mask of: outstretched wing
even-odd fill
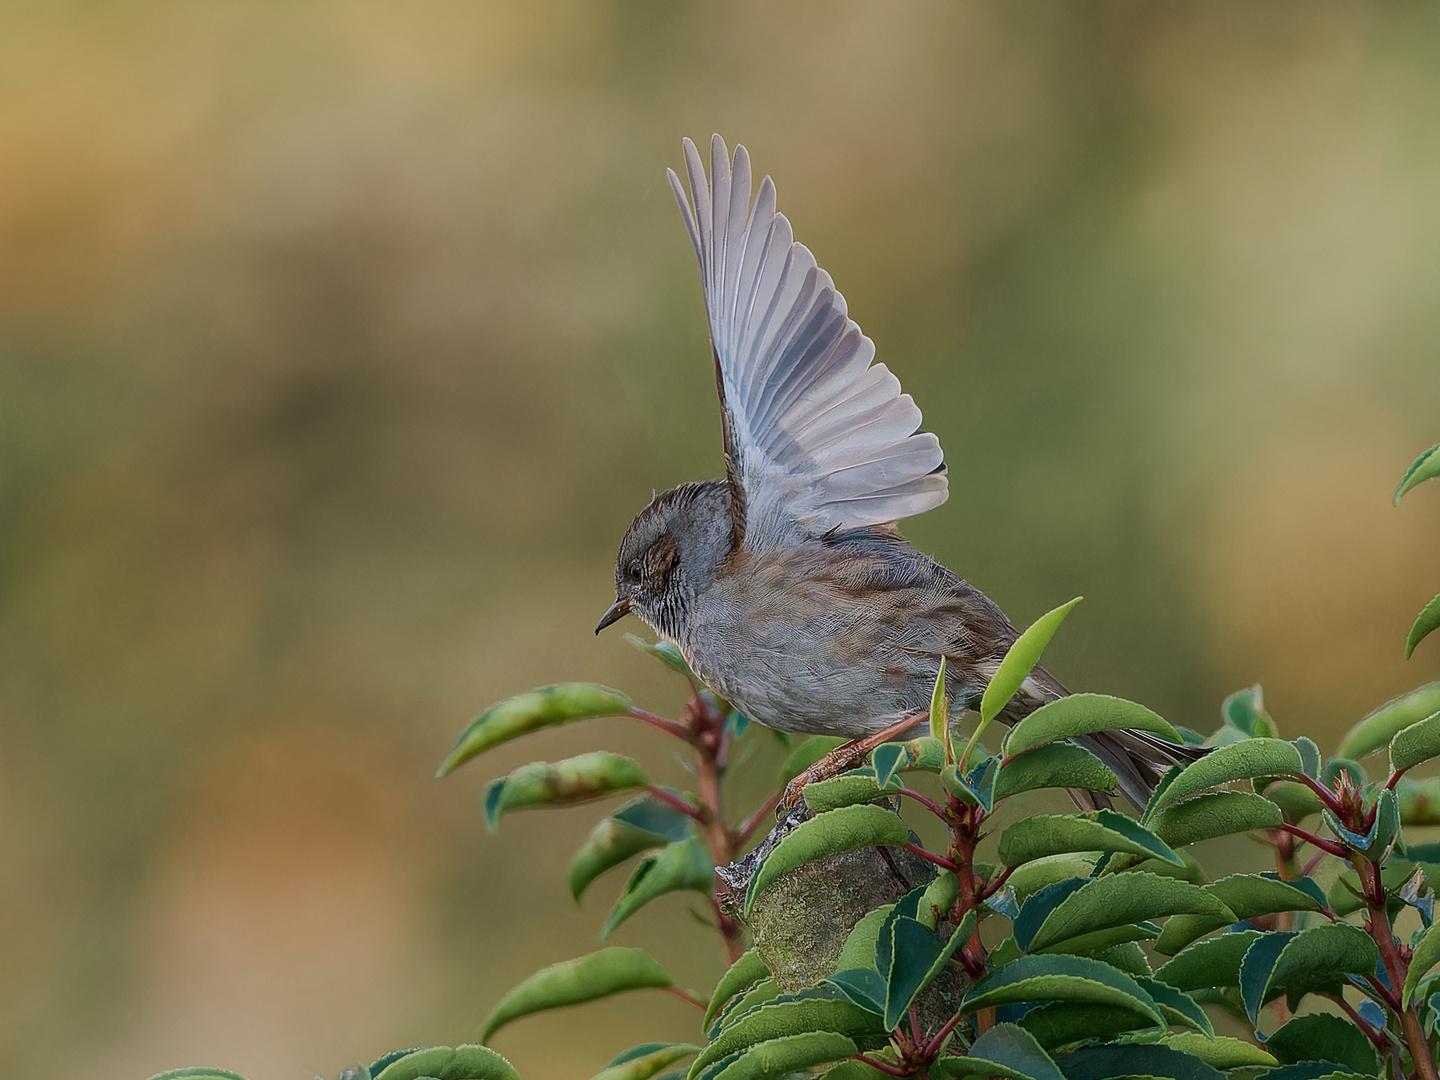
[[[941,449],[935,435],[917,431],[922,414],[884,364],[873,364],[874,345],[847,316],[845,301],[808,249],[794,241],[789,221],[775,210],[775,187],[766,175],[752,207],[750,162],[745,148],[737,145],[732,166],[723,139],[712,137],[710,183],[694,143],[684,140],[693,207],[673,169],[668,173],[701,267],[724,419],[727,468],[737,507],[736,533],[758,539],[795,524],[817,536],[833,529],[887,524],[942,504],[948,493]]]

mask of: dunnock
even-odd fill
[[[732,165],[722,138],[712,138],[710,183],[694,143],[683,142],[694,209],[674,171],[668,173],[700,265],[722,413],[726,479],[684,484],[659,495],[634,519],[619,548],[615,600],[595,632],[632,612],[681,650],[695,672],[751,720],[782,731],[839,735],[852,739],[798,782],[852,766],[872,747],[914,726],[926,717],[940,656],[947,657],[947,689],[956,712],[977,704],[1017,631],[994,603],[960,577],[905,542],[894,522],[940,505],[949,494],[941,449],[936,436],[918,430],[922,414],[883,364],[873,363],[874,345],[846,315],[846,302],[776,208],[775,186],[766,176],[751,206],[751,169],[746,149],[737,145]],[[1115,772],[1123,795],[1139,806],[1171,765],[1194,759],[1201,752],[1137,731],[1113,731],[1077,739]],[[1037,667],[1000,716],[1010,723],[1068,692],[1043,667]],[[1083,806],[1096,806],[1105,796],[1071,792]]]

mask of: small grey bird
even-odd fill
[[[668,174],[700,265],[722,413],[726,479],[684,484],[658,495],[634,520],[620,545],[615,574],[617,600],[596,626],[596,633],[632,612],[681,651],[695,672],[750,719],[781,731],[838,735],[851,739],[797,783],[849,768],[873,747],[925,720],[941,655],[947,658],[947,688],[955,713],[977,704],[1017,631],[994,603],[956,574],[906,543],[894,526],[898,520],[939,506],[949,492],[937,436],[918,430],[922,415],[847,312],[845,300],[776,208],[775,186],[766,175],[752,206],[749,154],[737,145],[732,164],[723,139],[713,136],[709,184],[695,144],[683,141],[693,207],[673,169]],[[1195,759],[1201,752],[1137,731],[1114,731],[1078,739],[1116,773],[1122,794],[1140,807],[1171,765]],[[1000,716],[1011,723],[1068,691],[1042,667],[1037,667]],[[1071,792],[1083,808],[1100,804],[1105,796]]]

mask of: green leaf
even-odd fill
[[[995,673],[990,680],[982,697],[980,711],[983,722],[987,723],[998,715],[1019,690],[1039,660],[1045,648],[1067,615],[1083,598],[1078,597],[1044,614],[1020,635],[1002,659]]]
[[[1017,902],[1023,905],[1029,898],[1047,886],[1072,877],[1089,877],[1094,869],[1095,859],[1092,852],[1091,857],[1083,857],[1072,854],[1064,854],[1038,859],[1016,869],[1008,880],[1009,886],[1014,890]]]
[[[1038,1042],[1050,1050],[1076,1043],[1111,1037],[1156,1026],[1154,1018],[1143,1012],[1109,1005],[1103,1006],[1080,1002],[1062,1001],[1038,1006],[1025,1012],[1019,1022],[1023,1029],[1034,1036]]]
[[[1065,1080],[1107,1080],[1114,1077],[1144,1077],[1165,1080],[1225,1080],[1224,1074],[1195,1055],[1160,1044],[1124,1044],[1083,1047],[1064,1058]]]
[[[625,991],[646,988],[668,988],[674,984],[661,965],[641,949],[610,947],[588,955],[554,964],[534,974],[507,993],[485,1019],[480,1042],[488,1042],[492,1035],[504,1025],[520,1017],[541,1011],[585,1002]]]
[[[857,769],[832,778],[805,785],[804,798],[807,806],[817,814],[847,806],[874,801],[884,796],[886,792],[882,790],[871,769]]]
[[[927,886],[918,903],[916,918],[932,930],[936,929],[941,919],[950,911],[959,892],[958,879],[953,871],[941,869],[937,875]]]
[[[677,810],[646,795],[600,821],[572,859],[569,870],[568,883],[573,898],[578,901],[589,884],[602,873],[643,851],[685,838],[690,832],[690,819]]]
[[[601,940],[606,940],[614,930],[643,906],[658,897],[670,892],[688,890],[698,891],[708,896],[714,887],[714,869],[707,847],[696,837],[692,836],[671,844],[643,860],[636,868],[616,902],[601,932]]]
[[[1342,758],[1358,759],[1384,747],[1401,731],[1440,710],[1440,682],[1434,682],[1391,700],[1362,719],[1353,727],[1342,742],[1338,753]]]
[[[737,1019],[759,1006],[782,998],[786,995],[773,978],[767,978],[761,980],[743,992],[737,995],[718,1010],[710,1026],[706,1029],[708,1037],[712,1039]]]
[[[701,685],[700,681],[690,668],[679,648],[670,642],[660,641],[650,643],[632,633],[625,633],[624,638],[637,649],[657,659],[671,670],[683,676],[695,686]]]
[[[1410,962],[1403,988],[1402,1001],[1403,1006],[1408,1008],[1422,978],[1440,962],[1440,923],[1435,923],[1428,927],[1416,947]]]
[[[1262,797],[1276,804],[1287,821],[1293,824],[1297,824],[1309,816],[1318,813],[1321,809],[1321,804],[1318,798],[1310,788],[1301,783],[1292,781],[1282,781],[1265,786]]]
[[[869,758],[869,768],[875,777],[878,789],[885,792],[897,790],[902,786],[899,776],[900,771],[909,766],[909,759],[904,746],[900,744],[887,743],[873,749]]]
[[[226,1070],[207,1067],[184,1067],[154,1075],[148,1080],[247,1080],[243,1075]]]
[[[1272,1067],[1278,1064],[1276,1058],[1261,1048],[1237,1038],[1222,1036],[1209,1036],[1192,1031],[1163,1035],[1159,1041],[1163,1045],[1192,1054],[1218,1069],[1227,1070],[1251,1066]]]
[[[693,1079],[713,1063],[756,1044],[795,1035],[816,1032],[828,1032],[849,1037],[881,1034],[879,1017],[846,1000],[837,998],[809,997],[774,1001],[750,1010],[724,1029],[701,1053],[692,1065],[688,1075]]]
[[[1037,815],[1017,821],[1004,830],[999,841],[999,857],[1006,866],[1015,866],[1050,855],[1095,851],[1114,851],[1156,857],[1178,865],[1184,861],[1158,837],[1122,814],[1107,809],[1082,814],[1062,815]]]
[[[1247,737],[1275,737],[1277,733],[1271,720],[1263,705],[1263,694],[1260,684],[1255,685],[1227,696],[1222,706],[1222,714],[1226,722],[1240,731]]]
[[[1245,953],[1253,942],[1262,935],[1259,931],[1247,930],[1242,932],[1221,935],[1189,946],[1157,970],[1154,977],[1180,990],[1187,991],[1238,985],[1239,969]]]
[[[1359,1073],[1373,1075],[1378,1067],[1374,1048],[1365,1035],[1348,1019],[1330,1014],[1316,1013],[1293,1018],[1281,1026],[1266,1041],[1266,1048],[1283,1063],[1291,1064],[1303,1061],[1323,1061],[1345,1065]]]
[[[518,1075],[508,1061],[487,1047],[478,1045],[463,1045],[455,1048],[441,1046],[419,1049],[396,1060],[375,1075],[374,1080],[519,1080]]]
[[[1211,838],[1245,832],[1254,829],[1277,828],[1284,823],[1279,806],[1262,796],[1250,793],[1225,791],[1202,794],[1160,810],[1148,823],[1151,830],[1174,849]]]
[[[1106,876],[1088,881],[1067,897],[1046,916],[1026,947],[1028,952],[1041,953],[1063,948],[1068,941],[1105,929],[1176,914],[1197,914],[1223,917],[1227,923],[1235,919],[1227,905],[1206,890],[1177,880],[1143,873]]]
[[[1395,789],[1401,823],[1406,826],[1421,826],[1440,825],[1440,778],[1415,779],[1407,776],[1400,779]]]
[[[1402,477],[1394,496],[1393,504],[1398,506],[1398,502],[1407,492],[1420,483],[1440,474],[1440,443],[1421,453],[1411,464]]]
[[[942,1057],[929,1067],[930,1080],[950,1080],[964,1076],[1003,1077],[1007,1080],[1066,1080],[1057,1065],[1032,1034],[1015,1024],[1001,1023],[993,1026],[976,1040],[965,1057]]]
[[[1304,888],[1268,875],[1238,874],[1219,879],[1202,888],[1220,900],[1234,913],[1232,918],[1183,915],[1170,920],[1155,945],[1156,950],[1167,955],[1175,953],[1195,939],[1230,923],[1281,912],[1296,911],[1319,911],[1322,906],[1320,898]]]
[[[1214,1029],[1208,1016],[1201,1006],[1184,993],[1163,982],[1147,976],[1137,976],[1137,981],[1154,999],[1169,1022],[1194,1028],[1210,1037],[1214,1036]]]
[[[1026,791],[1047,788],[1071,788],[1107,792],[1117,788],[1116,775],[1091,752],[1076,744],[1057,742],[1033,750],[1003,763],[996,778],[994,797],[998,800]]]
[[[662,1044],[646,1053],[634,1055],[625,1055],[594,1076],[591,1080],[650,1080],[674,1063],[699,1053],[700,1047],[688,1044]]]
[[[545,687],[512,697],[489,708],[466,728],[438,770],[437,776],[444,777],[461,764],[496,745],[535,730],[583,719],[627,714],[633,706],[627,697],[612,689],[592,684],[574,683]]]
[[[756,898],[768,887],[785,874],[811,861],[841,852],[865,847],[903,844],[909,840],[911,830],[897,814],[881,806],[865,804],[846,807],[821,814],[802,823],[775,845],[763,859],[752,877],[745,897],[744,912],[748,914]]]
[[[985,689],[980,705],[981,717],[958,760],[961,772],[989,723],[1002,711],[1021,688],[1037,663],[1044,649],[1068,613],[1082,598],[1078,597],[1068,603],[1043,615],[1021,634],[1007,651]]]
[[[770,973],[756,949],[752,948],[740,956],[720,978],[709,1001],[702,1023],[703,1028],[708,1029],[719,1010],[730,1000],[746,988],[768,977]]]
[[[1222,784],[1265,776],[1303,773],[1303,763],[1299,752],[1293,744],[1278,739],[1265,738],[1246,740],[1218,748],[1184,768],[1153,806],[1156,813],[1188,797]]]
[[[714,1075],[714,1080],[773,1080],[792,1076],[798,1070],[841,1060],[857,1053],[856,1044],[846,1036],[824,1031],[809,1031],[765,1041],[751,1046]]]
[[[892,929],[892,961],[889,968],[884,1016],[886,1029],[895,1029],[913,1001],[943,970],[958,949],[972,938],[978,916],[973,908],[968,912],[947,942],[942,943],[932,929],[917,921],[904,918],[895,920]]]
[[[1339,819],[1327,809],[1322,811],[1322,816],[1333,833],[1347,845],[1371,862],[1382,863],[1389,857],[1398,838],[1400,825],[1398,799],[1392,790],[1380,790],[1374,809],[1375,817],[1369,830],[1364,835],[1347,830]]]
[[[1171,725],[1148,708],[1128,700],[1100,694],[1080,693],[1047,703],[1015,724],[1003,748],[1007,762],[1037,748],[1067,738],[1114,730],[1136,729],[1154,733],[1178,743],[1183,740]]]
[[[1105,963],[1089,958],[1066,955],[1032,955],[1022,957],[984,977],[972,986],[962,1001],[962,1012],[972,1013],[984,1008],[1031,1002],[1072,1001],[1137,1011],[1163,1027],[1165,1022],[1157,1004],[1134,978]]]
[[[1132,941],[1118,944],[1090,954],[1095,958],[1111,965],[1140,980],[1151,978],[1153,974],[1144,952],[1138,944]]]
[[[949,739],[949,719],[948,700],[946,692],[946,675],[947,661],[943,654],[939,661],[937,675],[933,687],[929,715],[930,735],[948,746]]]
[[[554,805],[567,805],[590,801],[649,785],[649,777],[634,759],[607,751],[595,751],[553,763],[535,762],[522,766],[507,776],[493,781],[487,787],[484,801],[487,825],[493,832],[504,814],[514,810]]]
[[[1401,731],[1391,741],[1390,750],[1391,766],[1393,771],[1403,771],[1440,755],[1440,710]]]
[[[809,737],[797,745],[787,756],[782,766],[782,783],[787,783],[821,760],[831,751],[849,741],[843,737],[837,736],[816,735]]]
[[[837,971],[863,967],[873,967],[875,963],[876,942],[881,929],[886,923],[895,905],[887,904],[874,909],[864,915],[849,932],[837,962]]]
[[[1440,594],[1437,594],[1418,614],[1408,633],[1405,645],[1406,660],[1410,659],[1417,645],[1428,635],[1440,627]]]
[[[1263,936],[1250,946],[1240,970],[1240,987],[1248,1015],[1253,1023],[1262,1004],[1280,990],[1290,991],[1295,996],[1344,974],[1373,974],[1379,955],[1375,943],[1362,929],[1346,923],[1321,924],[1299,932],[1272,933]]]

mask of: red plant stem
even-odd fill
[[[1391,775],[1388,780],[1386,786],[1386,790],[1393,790],[1405,773],[1409,771],[1409,767],[1395,771]]]
[[[1387,1054],[1390,1048],[1388,1041],[1361,1017],[1359,1013],[1340,996],[1325,995],[1328,999],[1341,1008],[1352,1021],[1367,1037],[1381,1054]]]
[[[701,1001],[686,991],[678,987],[672,986],[666,989],[674,996],[703,1011],[708,1007],[706,1003]]]
[[[747,841],[774,810],[781,798],[783,793],[778,792],[766,800],[755,812],[738,827],[735,838],[735,847],[740,847]]]
[[[888,1075],[898,1077],[906,1077],[912,1075],[908,1070],[861,1054],[851,1056],[848,1060],[855,1060],[860,1061]]]
[[[1415,1008],[1402,1008],[1400,995],[1408,970],[1408,964],[1402,957],[1388,917],[1387,898],[1381,879],[1381,866],[1356,857],[1353,862],[1363,884],[1369,915],[1366,926],[1378,947],[1393,989],[1384,993],[1386,1002],[1400,1019],[1403,1034],[1420,1080],[1440,1080],[1440,1074],[1433,1059]]]
[[[944,1024],[930,1041],[924,1047],[922,1056],[927,1062],[932,1061],[940,1053],[951,1033],[964,1017],[964,1013],[958,1012]]]
[[[663,718],[637,707],[632,707],[629,711],[628,715],[652,726],[672,736],[687,742],[693,742],[693,737],[690,730],[677,722]]]
[[[947,811],[938,804],[921,793],[907,787],[899,788],[899,795],[912,799],[941,819],[948,822],[949,818]]]
[[[949,859],[934,854],[914,844],[906,843],[901,846],[925,860],[950,871],[958,873],[960,869],[958,865]]]
[[[1315,869],[1323,858],[1328,852],[1320,851],[1307,861],[1301,869],[1301,877],[1308,877]]]
[[[1344,846],[1337,842],[1329,840],[1287,823],[1283,823],[1280,827],[1284,832],[1301,839],[1324,852],[1344,858],[1348,856],[1348,851]]]
[[[982,902],[988,899],[1001,889],[1017,867],[1007,867],[998,877],[981,891],[979,898]]]
[[[1325,807],[1338,816],[1343,816],[1343,809],[1332,791],[1314,779],[1302,773],[1288,774],[1293,779],[1309,787]]]
[[[705,824],[706,818],[705,811],[655,785],[649,785],[645,790],[654,798],[670,806],[698,823]]]

